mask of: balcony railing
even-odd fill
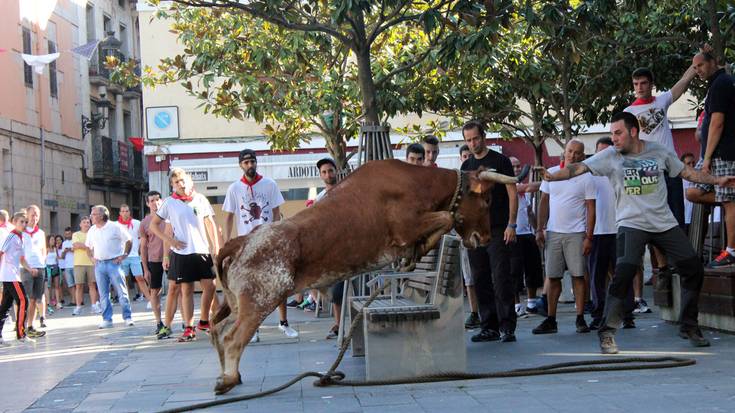
[[[93,158],[93,170],[91,176],[96,178],[135,182],[140,183],[147,181],[147,177],[144,172],[143,160],[143,156],[141,152],[135,151],[133,145],[127,142],[118,141],[105,137],[95,136],[92,138]]]

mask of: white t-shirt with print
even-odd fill
[[[166,220],[171,223],[174,233],[174,238],[187,244],[184,249],[178,249],[171,247],[171,250],[180,255],[201,254],[210,254],[209,246],[206,233],[206,228],[204,224],[204,217],[213,216],[214,212],[209,202],[205,196],[199,193],[195,193],[191,202],[186,202],[170,197],[164,199],[162,206],[158,209],[157,214],[161,219]]]
[[[542,192],[549,194],[549,217],[546,230],[561,233],[573,233],[586,232],[586,200],[595,200],[596,190],[591,174],[586,173],[567,180],[549,182],[543,180],[540,188]],[[547,170],[552,174],[560,169],[558,165]]]
[[[2,258],[0,258],[0,281],[7,282],[21,281],[20,270],[20,259],[24,254],[24,250],[23,237],[11,232],[6,237],[0,247],[3,253]]]
[[[223,206],[223,211],[233,213],[237,222],[237,233],[239,237],[248,234],[259,225],[273,222],[273,209],[282,205],[285,201],[275,182],[271,178],[263,177],[251,188],[240,180],[233,183],[228,188]]]
[[[42,253],[46,243],[45,231],[39,229],[31,236],[32,228],[28,228],[23,233],[24,254],[28,265],[32,268],[44,268],[45,266],[46,256]]]
[[[85,245],[93,250],[93,255],[96,260],[109,260],[124,255],[126,242],[132,239],[129,234],[121,226],[116,223],[108,220],[101,228],[93,224],[87,234]]]
[[[616,198],[614,190],[608,178],[603,176],[594,176],[592,177],[596,190],[596,218],[594,231],[594,235],[608,235],[617,233],[615,213]]]
[[[132,227],[130,229],[127,225],[121,224],[118,220],[117,224],[121,226],[125,230],[128,232],[132,240],[132,245],[129,257],[139,257],[140,240],[139,235],[140,225],[140,221],[136,219],[131,220]]]
[[[673,97],[670,90],[654,97],[653,101],[649,104],[633,105],[627,107],[623,111],[631,113],[637,117],[640,125],[640,139],[659,143],[672,151],[675,151],[672,133],[670,127],[667,114],[668,109],[673,102]]]

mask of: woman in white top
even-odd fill
[[[49,307],[57,306],[59,295],[52,295],[48,293],[51,291],[55,292],[58,285],[59,277],[60,273],[58,263],[59,256],[58,255],[58,251],[56,247],[56,239],[54,235],[49,235],[47,238],[47,254],[45,262],[46,266],[46,289],[45,296],[51,299],[50,300]],[[53,313],[53,308],[49,308],[49,313]],[[45,320],[40,320],[43,325]]]

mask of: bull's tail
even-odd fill
[[[215,262],[215,266],[219,281],[223,289],[228,289],[227,273],[230,265],[236,253],[239,252],[243,245],[243,239],[238,237],[225,244],[220,250]],[[217,312],[212,319],[212,323],[216,324],[227,317],[231,314],[231,308],[227,300],[227,294],[225,294],[223,302],[219,307]]]

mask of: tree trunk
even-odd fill
[[[371,57],[368,45],[360,45],[356,51],[355,50],[358,69],[358,79],[360,86],[364,117],[365,122],[369,124],[378,125],[380,121],[379,116],[379,110],[377,104],[377,93],[371,67]]]
[[[724,63],[724,45],[717,15],[717,0],[707,0],[707,10],[709,31],[712,33],[712,47],[717,61],[720,65]]]
[[[346,157],[346,146],[344,137],[338,134],[337,135],[325,134],[324,136],[326,143],[327,149],[330,155],[333,159],[337,165],[337,169],[342,169],[345,167]]]
[[[534,152],[535,158],[535,166],[543,166],[543,140],[541,140],[541,141],[533,143]]]

